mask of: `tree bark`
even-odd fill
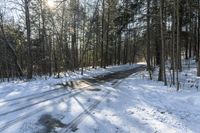
[[[166,77],[165,68],[165,46],[164,42],[165,44],[164,39],[164,34],[163,19],[163,6],[164,2],[165,1],[161,0],[160,5],[160,19],[161,33],[161,48],[162,46],[161,51],[162,51],[161,54],[162,54],[161,57],[162,55],[161,59],[162,57],[160,71],[161,75],[159,76],[161,76],[161,80],[164,81],[164,84],[167,85]]]
[[[31,46],[32,48],[31,39],[31,33],[30,18],[30,13],[29,8],[31,0],[24,0],[25,4],[24,2],[25,6],[24,4],[25,11],[26,27],[27,42],[28,48],[28,65],[27,74],[27,78],[30,79],[32,78],[33,70],[33,64],[32,57],[32,53]]]

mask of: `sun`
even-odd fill
[[[47,0],[47,4],[50,8],[54,8],[55,7],[55,3],[54,0]]]

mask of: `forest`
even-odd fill
[[[155,66],[160,66],[160,74],[158,79],[165,82],[165,62],[169,61],[173,75],[173,82],[175,85],[176,79],[176,75],[181,69],[181,59],[195,58],[197,62],[199,58],[199,34],[200,26],[199,22],[200,18],[199,13],[199,1],[181,0],[128,0],[96,0],[92,1],[82,0],[10,0],[1,0],[1,19],[0,24],[1,28],[0,37],[1,47],[0,58],[1,79],[6,79],[18,77],[26,77],[30,80],[33,75],[59,75],[60,72],[67,71],[72,71],[83,68],[90,66],[94,68],[98,66],[106,68],[106,66],[119,64],[134,63],[142,60],[147,62],[147,67],[150,76]],[[200,70],[198,74],[200,77]]]
[[[103,133],[197,133],[200,131],[199,125],[200,121],[200,94],[199,90],[200,86],[200,0],[0,0],[0,132],[5,133],[62,133],[71,132],[84,133],[88,132]]]

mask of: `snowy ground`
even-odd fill
[[[43,78],[37,78],[36,80],[28,82],[21,81],[5,82],[0,84],[0,132],[11,133],[35,132],[40,131],[40,126],[43,131],[43,127],[39,124],[39,127],[37,123],[41,115],[49,113],[55,116],[59,119],[63,118],[62,112],[66,112],[68,109],[72,114],[71,119],[73,118],[83,110],[80,106],[76,99],[72,98],[75,96],[85,99],[85,102],[87,102],[86,98],[94,96],[95,91],[94,93],[86,91],[80,89],[72,90],[68,87],[67,88],[59,85],[67,82],[87,78],[91,78],[100,75],[104,75],[116,72],[118,71],[127,70],[140,66],[141,65],[130,65],[112,66],[105,69],[100,68],[96,69],[92,69],[85,71],[83,77],[80,73],[80,71],[63,74],[63,78],[58,79],[53,77],[46,80]],[[103,85],[102,86],[98,85],[99,88],[106,88],[102,92],[108,87]],[[85,88],[90,88],[90,85],[86,84]],[[80,101],[85,105],[84,100]],[[71,103],[74,106],[69,107]]]
[[[199,125],[200,121],[200,93],[196,91],[190,91],[192,92],[185,91],[177,92],[167,87],[163,87],[163,83],[154,81],[151,81],[143,79],[143,76],[137,76],[133,75],[125,80],[110,94],[109,98],[94,111],[93,110],[92,116],[87,118],[87,119],[80,127],[79,133],[92,132],[90,131],[104,133],[106,132],[111,133],[199,133],[200,129]]]
[[[0,132],[5,133],[41,133],[54,132],[63,133],[67,132],[86,133],[168,133],[199,133],[200,129],[200,93],[198,90],[198,83],[199,79],[195,76],[196,69],[194,68],[188,70],[185,66],[181,81],[181,90],[176,92],[175,87],[163,86],[163,83],[155,80],[151,81],[148,80],[147,72],[137,72],[124,79],[118,79],[102,83],[81,83],[81,89],[74,90],[66,89],[54,84],[62,83],[71,80],[111,73],[113,72],[125,70],[140,66],[140,65],[126,65],[118,67],[111,67],[107,69],[99,69],[86,72],[85,76],[80,76],[79,72],[71,74],[69,75],[74,75],[69,78],[69,76],[58,79],[51,78],[47,80],[37,79],[39,80],[28,82],[23,82],[1,83],[0,86]],[[89,91],[93,89],[96,91]]]

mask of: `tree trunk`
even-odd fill
[[[30,79],[32,78],[33,68],[32,53],[31,46],[32,48],[31,39],[31,33],[30,18],[30,14],[29,10],[30,2],[32,0],[25,0],[25,11],[26,27],[27,42],[28,48],[28,63],[27,74],[27,78]]]
[[[161,51],[161,55],[162,53],[161,58],[162,58],[161,63],[160,71],[161,75],[159,76],[161,76],[161,80],[164,81],[165,85],[167,85],[166,77],[165,70],[165,52],[164,54],[165,50],[164,48],[165,48],[164,44],[165,46],[164,42],[165,44],[164,39],[164,35],[163,20],[163,6],[164,2],[165,1],[161,0],[160,5],[160,19],[161,33],[161,48],[162,46]]]
[[[179,3],[180,5],[179,0],[177,0],[176,7],[177,22],[177,46],[176,44],[177,48],[176,61],[176,78],[177,86],[177,90],[178,92],[180,88],[179,87],[179,67],[180,67],[179,65],[180,61],[179,63],[179,58],[180,54],[179,56],[180,48],[180,28],[179,30],[180,26],[179,13]]]
[[[152,81],[151,67],[151,60],[150,49],[151,51],[150,46],[150,10],[149,12],[150,4],[151,0],[147,0],[147,69],[149,73],[150,78]]]

